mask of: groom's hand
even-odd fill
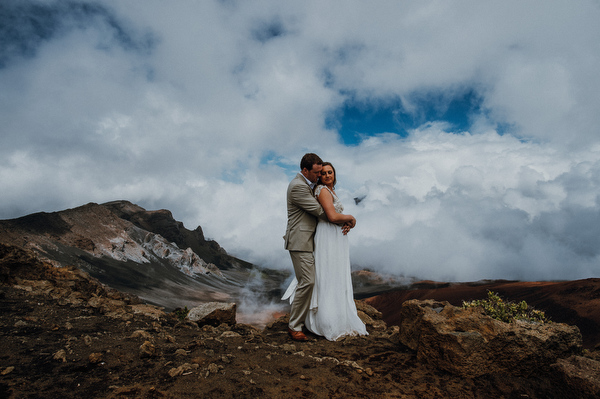
[[[353,216],[352,219],[352,220],[346,223],[351,227],[349,228],[354,228],[356,225],[356,220]]]

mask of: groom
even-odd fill
[[[291,307],[288,331],[292,339],[298,341],[304,341],[308,340],[302,329],[309,310],[315,280],[314,237],[318,218],[328,220],[323,209],[313,194],[312,190],[320,175],[323,162],[319,156],[313,153],[308,153],[303,156],[300,164],[301,172],[290,182],[287,192],[287,208],[288,220],[286,232],[284,237],[285,243],[285,249],[289,250],[298,284]]]

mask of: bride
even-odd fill
[[[348,238],[345,233],[353,224],[344,229],[333,223],[343,211],[343,206],[335,192],[336,177],[333,165],[328,162],[324,162],[319,181],[314,193],[325,212],[330,222],[319,219],[314,239],[316,248],[314,252],[316,275],[309,313],[305,321],[305,325],[308,330],[315,334],[323,336],[330,341],[334,341],[345,335],[367,335],[366,327],[357,315],[357,311],[354,301],[350,270],[349,249]],[[292,303],[297,282],[295,277],[282,298],[289,299]]]

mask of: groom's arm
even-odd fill
[[[309,186],[305,184],[297,184],[291,187],[290,194],[290,198],[293,203],[300,208],[316,217],[320,218],[324,220],[328,220],[325,212],[323,208],[317,200],[313,195],[311,190]]]

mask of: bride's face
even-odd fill
[[[333,169],[330,165],[324,165],[321,171],[321,182],[327,186],[328,186],[332,187],[335,179],[335,175]]]

